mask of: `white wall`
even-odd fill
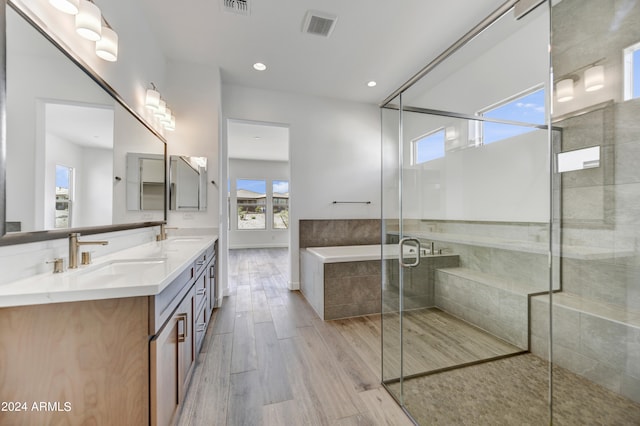
[[[170,83],[166,89],[167,96],[171,101],[173,111],[176,116],[176,130],[166,135],[168,143],[167,147],[168,155],[177,155],[207,157],[207,211],[187,212],[169,211],[168,222],[170,227],[189,228],[205,228],[218,227],[219,218],[218,209],[220,180],[218,171],[219,129],[221,110],[220,106],[221,88],[219,69],[204,65],[169,62],[168,73]]]
[[[272,193],[272,181],[277,180],[289,181],[289,163],[278,161],[264,161],[229,159],[229,173],[231,201],[231,228],[229,232],[229,248],[287,247],[289,243],[289,231],[280,229],[274,231],[271,226],[272,220],[272,215],[267,214],[267,230],[237,230],[237,215],[234,208],[236,200],[236,179],[266,179],[266,189],[269,200]],[[267,206],[267,211],[272,212],[270,202]]]
[[[291,288],[299,288],[298,252],[299,248],[298,221],[305,219],[380,218],[380,112],[376,105],[358,103],[229,85],[223,85],[222,95],[223,115],[223,131],[222,158],[226,158],[226,121],[232,119],[284,124],[290,128],[290,232]],[[221,210],[221,245],[226,248],[226,208]],[[333,205],[333,201],[371,201],[370,205],[360,204]],[[226,179],[228,165],[221,161],[221,175]],[[226,188],[226,180],[221,183]]]

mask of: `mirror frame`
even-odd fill
[[[19,244],[65,238],[72,232],[88,235],[147,227],[157,226],[167,221],[168,196],[167,175],[167,141],[162,135],[144,120],[142,116],[126,103],[116,90],[103,79],[77,55],[67,50],[61,40],[34,14],[21,9],[10,0],[0,0],[0,145],[0,246]],[[7,85],[6,76],[6,61],[7,41],[6,10],[9,6],[30,25],[50,42],[99,86],[164,144],[165,182],[164,220],[160,221],[114,224],[101,226],[25,232],[6,234],[6,166],[7,158],[6,109],[7,105],[6,92]]]

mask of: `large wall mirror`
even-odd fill
[[[5,224],[5,233],[25,233],[161,221],[166,219],[165,198],[165,142],[161,136],[142,123],[109,86],[97,83],[100,79],[91,77],[46,37],[22,14],[6,5],[6,171],[5,213],[3,218],[0,208],[0,221]],[[127,208],[127,183],[129,172],[126,159],[133,153],[160,159],[152,208],[144,210]]]

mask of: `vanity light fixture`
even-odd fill
[[[445,139],[448,141],[452,141],[457,139],[458,135],[458,134],[457,130],[455,126],[450,126],[445,128]]]
[[[590,68],[584,71],[584,83],[585,91],[589,92],[596,91],[604,87],[604,67],[601,65],[597,65]]]
[[[102,21],[101,12],[97,5],[88,0],[80,0],[78,12],[75,16],[75,20],[76,32],[82,37],[92,41],[97,41],[101,39],[102,27]]]
[[[170,120],[169,123],[164,125],[165,129],[169,131],[174,131],[175,129],[175,117],[172,115]]]
[[[97,56],[104,60],[111,62],[117,61],[118,55],[118,35],[103,17],[99,8],[92,0],[49,0],[50,4],[61,12],[75,16],[75,28],[77,33],[84,38],[95,42],[95,51]]]
[[[161,98],[159,102],[158,107],[155,111],[154,114],[159,120],[165,117],[166,109],[166,101],[165,101]]]
[[[574,82],[572,78],[568,78],[558,82],[556,85],[557,99],[558,102],[567,102],[573,99],[574,95]]]
[[[101,58],[107,61],[112,62],[117,61],[118,51],[118,37],[117,33],[107,26],[103,26],[102,29],[102,36],[100,40],[96,41],[96,55]]]
[[[157,110],[159,106],[160,98],[160,93],[156,90],[155,85],[151,83],[152,89],[147,89],[145,99],[145,106],[149,109],[153,111]]]
[[[170,109],[167,105],[165,100],[161,96],[154,83],[151,83],[151,88],[146,90],[145,101],[145,107],[152,112],[154,125],[161,126],[170,131],[174,131],[176,122],[175,117]]]
[[[79,5],[79,0],[49,0],[49,3],[54,7],[60,11],[67,14],[75,15],[78,13]]]

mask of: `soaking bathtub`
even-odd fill
[[[386,245],[365,245],[318,247],[311,247],[300,250],[301,292],[322,320],[329,320],[380,313],[381,309],[381,259],[398,259],[399,247],[396,243]],[[406,256],[416,252],[416,248],[406,245],[404,249]],[[428,249],[420,248],[421,257],[428,255]]]

